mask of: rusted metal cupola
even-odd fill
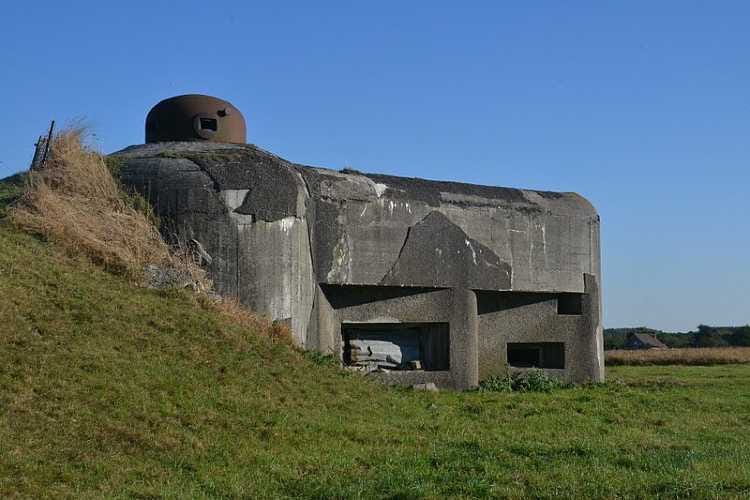
[[[205,141],[227,143],[246,143],[246,126],[244,118],[238,109],[228,102],[219,98],[203,95],[192,94],[173,97],[163,100],[154,106],[147,115],[145,129],[145,143],[177,141]]]

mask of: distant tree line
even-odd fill
[[[622,349],[629,335],[633,333],[640,333],[652,335],[671,348],[750,346],[750,325],[735,327],[727,327],[699,325],[695,331],[683,332],[670,332],[642,327],[604,329],[605,350]]]

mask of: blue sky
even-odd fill
[[[699,324],[745,324],[750,322],[750,221],[750,2],[631,1],[623,2],[334,2],[100,2],[71,0],[67,2],[15,2],[3,5],[0,20],[0,98],[3,120],[0,137],[0,177],[27,167],[35,139],[53,118],[61,122],[83,117],[94,130],[99,147],[108,152],[143,141],[143,123],[147,110],[162,98],[183,93],[206,93],[230,99],[247,116],[249,141],[300,163],[485,184],[578,192],[594,202],[601,215],[606,327],[643,325],[674,330],[688,330]]]

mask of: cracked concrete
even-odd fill
[[[507,290],[511,288],[510,274],[511,268],[509,264],[501,261],[493,251],[470,237],[460,228],[440,212],[433,211],[408,230],[406,239],[392,267],[379,283],[384,285],[453,287],[462,286],[475,289],[486,289]]]

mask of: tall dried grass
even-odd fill
[[[682,348],[639,350],[612,350],[606,352],[606,364],[611,365],[705,365],[750,363],[750,347],[728,347],[724,348]]]
[[[206,286],[205,274],[186,252],[174,252],[164,241],[154,223],[152,215],[142,207],[148,204],[139,203],[136,195],[126,195],[108,168],[103,156],[85,144],[85,128],[77,127],[64,130],[53,138],[45,168],[29,172],[26,192],[9,214],[11,219],[19,228],[41,235],[47,239],[61,245],[76,255],[82,254],[111,270],[124,273],[140,283],[145,279],[144,268],[151,265],[188,274],[194,282]]]
[[[255,314],[251,312],[239,303],[238,299],[222,298],[205,294],[199,296],[199,303],[203,308],[211,310],[227,318],[233,322],[254,331],[261,332],[273,340],[292,345],[292,332],[288,325],[277,321],[272,321],[264,317]]]

